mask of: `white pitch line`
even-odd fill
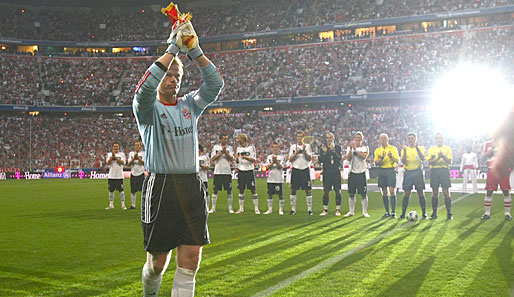
[[[289,286],[297,281],[302,279],[315,273],[316,272],[336,263],[366,248],[378,242],[396,232],[411,224],[407,223],[399,227],[383,234],[369,241],[342,254],[336,256],[318,264],[296,275],[286,279],[280,282],[275,285],[263,290],[252,296],[253,297],[261,297],[270,296],[276,292],[284,288]],[[460,197],[453,201],[452,200],[452,205],[469,196],[474,194],[467,194]],[[438,210],[445,208],[445,206],[440,206]]]

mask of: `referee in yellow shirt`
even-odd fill
[[[433,212],[430,219],[437,219],[437,214],[439,187],[441,187],[444,195],[447,212],[447,220],[452,220],[453,218],[451,211],[451,198],[449,190],[451,186],[450,172],[449,168],[452,162],[452,151],[450,147],[443,145],[443,135],[440,133],[435,133],[434,138],[435,146],[430,147],[428,151],[428,162],[430,166],[430,184],[433,192],[432,203]]]
[[[383,133],[379,136],[380,145],[374,152],[374,163],[379,167],[378,174],[378,186],[382,192],[383,203],[386,211],[383,217],[385,218],[389,217],[396,218],[396,198],[395,193],[396,179],[395,164],[399,162],[399,157],[397,148],[388,143],[389,139],[387,134]],[[391,214],[389,211],[389,205],[388,188],[389,192],[391,205]]]
[[[422,169],[426,153],[425,147],[418,145],[417,136],[414,132],[409,132],[407,136],[408,145],[403,144],[401,155],[402,162],[404,165],[405,171],[404,175],[403,188],[405,192],[402,207],[402,214],[399,219],[404,219],[409,202],[409,198],[413,187],[415,187],[419,198],[419,202],[422,210],[422,219],[428,219],[426,212],[426,201],[424,195],[425,184]]]

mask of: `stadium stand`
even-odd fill
[[[302,1],[273,0],[257,1],[239,1],[214,2],[204,1],[203,5],[191,5],[185,1],[178,1],[183,10],[191,11],[193,15],[206,16],[195,20],[195,26],[200,36],[215,36],[246,32],[251,32],[349,22],[371,19],[418,15],[439,12],[448,12],[509,5],[514,4],[514,0],[483,0],[479,1],[459,0],[426,1],[386,0],[382,1],[370,0],[363,1],[357,0],[346,1],[342,0]],[[151,7],[147,6],[113,7],[109,8],[37,6],[4,4],[0,12],[0,38],[11,38],[80,41],[162,40],[169,34],[168,21],[159,11],[159,6]]]
[[[508,81],[514,82],[514,58],[511,54],[514,48],[514,31],[511,25],[470,31],[441,32],[350,41],[311,44],[307,45],[215,53],[209,55],[224,76],[225,86],[219,100],[242,100],[249,99],[373,93],[431,89],[436,79],[463,60],[486,64],[503,72]],[[52,105],[131,105],[134,86],[154,58],[150,57],[115,58],[75,58],[16,56],[0,55],[1,68],[6,70],[0,74],[4,87],[0,91],[0,102],[7,104]],[[183,59],[188,72],[182,85],[182,94],[198,88],[202,82],[199,72],[187,59]],[[18,82],[26,86],[20,90]]]
[[[319,141],[323,139],[326,131],[335,131],[336,141],[345,147],[356,131],[363,131],[367,143],[372,151],[378,146],[378,134],[385,132],[389,134],[392,144],[400,147],[405,141],[406,134],[410,131],[417,131],[420,143],[428,147],[433,144],[433,122],[426,106],[417,104],[399,105],[392,104],[377,106],[355,105],[351,107],[330,108],[301,110],[284,108],[279,111],[259,112],[236,112],[228,114],[206,114],[199,119],[199,140],[209,152],[221,133],[230,134],[230,145],[237,146],[235,135],[242,133],[249,135],[251,143],[255,145],[258,153],[258,163],[263,162],[270,150],[271,142],[276,141],[280,143],[282,152],[286,154],[290,145],[295,139],[295,132],[300,128]],[[105,157],[113,141],[118,141],[123,151],[128,154],[135,139],[140,139],[134,117],[130,114],[99,114],[69,113],[65,114],[45,113],[32,117],[26,114],[14,113],[0,113],[0,128],[3,132],[0,136],[0,167],[3,172],[29,168],[32,157],[32,168],[56,168],[60,166],[67,168],[103,168],[105,164]],[[447,139],[454,151],[455,163],[460,162],[460,157],[467,145],[473,145],[475,151],[480,151],[484,138],[477,137],[476,139],[457,140]],[[317,142],[313,151],[317,151]]]

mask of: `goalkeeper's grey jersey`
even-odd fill
[[[223,80],[213,63],[199,69],[204,81],[199,90],[193,91],[180,98],[175,105],[167,105],[157,101],[157,92],[158,86],[166,72],[155,64],[152,64],[143,76],[138,84],[133,102],[133,111],[136,118],[140,135],[146,149],[145,162],[145,169],[151,173],[174,174],[187,174],[199,172],[198,153],[198,143],[197,120],[207,106],[216,99],[223,85]]]

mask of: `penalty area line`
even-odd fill
[[[313,274],[338,262],[360,251],[373,245],[387,237],[408,226],[412,224],[408,222],[399,227],[389,231],[373,239],[342,254],[337,255],[322,262],[294,276],[288,278],[266,289],[259,292],[251,297],[263,297],[270,296],[276,292],[296,282]],[[452,205],[467,197],[473,194],[467,194],[452,201]],[[440,206],[438,210],[445,208],[445,206]]]

